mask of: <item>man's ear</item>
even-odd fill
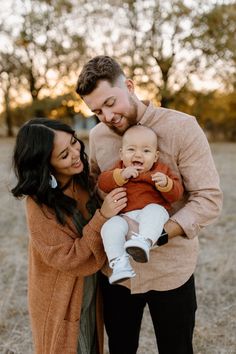
[[[125,82],[125,84],[127,88],[130,93],[134,93],[134,82],[130,79],[126,79]]]
[[[160,154],[158,150],[157,149],[155,157],[155,161],[156,163],[159,158],[159,154]]]

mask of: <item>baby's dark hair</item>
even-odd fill
[[[113,86],[117,79],[121,76],[125,76],[124,72],[118,63],[112,58],[108,56],[102,55],[101,56],[97,56],[92,59],[85,64],[80,74],[78,79],[76,88],[76,92],[82,97],[89,94],[96,88],[98,84],[101,80],[105,80],[109,82]]]

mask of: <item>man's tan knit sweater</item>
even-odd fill
[[[53,215],[45,208],[41,208],[36,204],[32,198],[28,197],[26,203],[29,232],[29,258],[28,291],[29,309],[35,352],[37,354],[77,354],[79,332],[80,314],[82,302],[84,277],[92,274],[98,271],[104,263],[105,259],[105,255],[100,235],[100,231],[101,227],[106,220],[97,209],[94,216],[83,229],[83,236],[79,236],[73,224],[69,220],[69,225],[63,226],[58,223]],[[97,329],[99,345],[99,353],[101,354],[103,349],[103,326],[101,312],[100,301],[97,297]]]
[[[142,264],[131,262],[137,275],[123,284],[131,289],[131,293],[140,293],[152,290],[168,290],[176,288],[184,284],[195,270],[198,252],[198,235],[200,230],[214,221],[219,215],[222,205],[222,195],[219,185],[219,178],[212,157],[209,145],[205,136],[194,117],[172,110],[154,107],[150,102],[145,112],[137,124],[145,125],[153,129],[157,135],[160,154],[160,161],[168,165],[173,172],[178,176],[186,191],[184,198],[179,202],[173,204],[173,212],[171,219],[180,225],[185,233],[185,237],[178,236],[169,240],[168,244],[152,249],[150,253],[150,262]],[[92,177],[96,180],[100,172],[110,169],[119,159],[119,151],[122,137],[114,133],[103,123],[100,123],[90,132],[90,164]]]

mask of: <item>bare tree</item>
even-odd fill
[[[19,49],[19,54],[23,63],[25,63],[25,74],[27,78],[31,95],[33,100],[38,99],[41,90],[55,87],[63,75],[68,75],[70,68],[71,60],[69,60],[70,52],[76,49],[80,56],[84,53],[83,40],[79,35],[69,33],[66,23],[68,12],[72,11],[72,4],[68,1],[63,1],[59,2],[53,1],[40,1],[32,0],[27,2],[28,6],[25,6],[24,11],[22,15],[23,25],[18,37],[15,42]]]
[[[217,4],[212,8],[206,10],[208,11],[201,11],[201,15],[193,19],[193,30],[190,36],[186,39],[194,50],[198,49],[206,59],[206,67],[210,67],[213,73],[212,76],[223,84],[225,89],[234,90],[236,89],[236,49],[235,45],[236,41],[236,6],[235,2],[229,2],[225,3]]]
[[[0,53],[0,77],[1,89],[3,98],[3,102],[5,111],[5,122],[7,129],[7,136],[13,136],[13,132],[12,109],[11,104],[12,94],[12,90],[18,86],[19,82],[17,73],[19,73],[20,64],[14,55],[14,52],[12,48],[12,52],[4,53]]]
[[[1,39],[4,37],[6,45],[0,47],[0,55],[3,59],[0,64],[3,82],[1,88],[4,93],[6,108],[10,107],[10,103],[13,99],[13,95],[9,95],[13,88],[18,89],[18,97],[24,92],[28,92],[33,102],[45,96],[49,95],[59,87],[61,87],[61,92],[66,85],[70,86],[69,77],[79,59],[84,55],[85,49],[83,39],[76,29],[72,28],[70,18],[73,17],[72,8],[73,10],[72,1],[66,0],[59,1],[53,0],[13,0],[12,7],[9,14],[2,20],[0,30]],[[13,13],[16,24],[10,20]],[[77,18],[77,26],[79,23],[79,18]],[[7,57],[11,59],[8,62]]]
[[[220,11],[216,3],[205,3],[201,0],[187,3],[183,0],[149,0],[145,1],[137,0],[109,0],[99,1],[95,5],[88,1],[88,19],[91,28],[88,32],[87,44],[92,48],[88,50],[91,54],[104,53],[116,57],[125,67],[128,75],[135,79],[141,88],[150,92],[150,97],[161,102],[162,106],[169,106],[173,100],[176,93],[191,85],[194,76],[204,77],[214,55],[210,48],[211,44],[218,40],[222,32],[223,36],[222,41],[232,47],[235,42],[229,43],[232,33],[236,34],[233,12],[231,14],[230,26],[227,25],[228,21],[225,11],[225,6],[221,7],[221,13],[225,23],[221,21],[214,31],[207,32],[210,23],[208,14]],[[100,43],[95,50],[92,44],[96,39]],[[221,24],[225,30],[219,32]],[[232,71],[233,60],[228,71]],[[201,44],[198,35],[200,29]],[[220,52],[225,55],[226,50]]]

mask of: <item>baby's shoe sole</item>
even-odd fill
[[[127,248],[126,246],[126,251],[136,262],[143,263],[147,263],[149,259],[147,253],[142,248],[133,246],[128,246]]]

